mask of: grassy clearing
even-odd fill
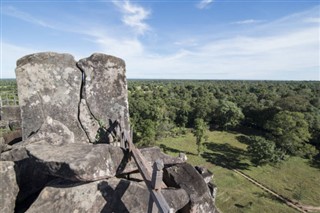
[[[287,161],[275,166],[276,167],[269,166],[257,167],[244,172],[245,173],[268,186],[269,187],[276,190],[280,194],[291,199],[296,200],[300,202],[305,205],[320,206],[320,173],[319,169],[313,168],[308,166],[308,161],[297,157],[294,157]]]
[[[201,156],[197,156],[195,139],[190,132],[185,136],[177,138],[168,138],[160,140],[157,143],[163,151],[176,157],[180,151],[187,153],[188,160],[191,164],[204,166],[214,173],[214,181],[218,188],[218,193],[216,203],[219,209],[223,212],[296,212],[295,210],[287,206],[240,176],[234,173],[231,169],[235,168],[240,170],[277,192],[289,198],[294,199],[297,195],[301,195],[301,203],[317,206],[320,206],[319,200],[320,194],[320,170],[310,167],[306,161],[300,158],[292,158],[285,162],[274,167],[270,166],[254,167],[251,165],[246,152],[246,145],[239,142],[240,134],[216,131],[212,132],[208,132],[209,139]]]

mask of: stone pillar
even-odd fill
[[[72,55],[66,54],[61,54],[50,52],[44,52],[25,56],[17,61],[16,76],[18,88],[19,101],[21,109],[22,127],[22,136],[23,140],[27,140],[35,141],[43,139],[52,144],[77,143],[82,143],[88,141],[85,133],[81,127],[78,117],[80,100],[80,96],[82,81],[82,72],[77,68],[76,63]]]

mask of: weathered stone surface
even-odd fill
[[[127,90],[127,85],[125,73],[125,62],[121,59],[108,55],[95,53],[89,57],[81,60],[77,63],[78,67],[83,71],[85,76],[84,81],[83,93],[82,95],[85,100],[93,118],[104,124],[106,128],[109,128],[112,122],[116,120],[122,125],[122,130],[129,130],[129,122]],[[84,128],[94,132],[86,134],[92,135],[90,134],[96,135],[95,129],[91,129],[89,124],[89,127],[84,127]],[[85,126],[88,121],[81,119],[82,126]]]
[[[4,143],[7,144],[13,144],[18,142],[21,141],[21,136],[22,138],[21,131],[22,130],[13,130],[15,131],[11,131],[7,133],[3,134]]]
[[[17,61],[16,75],[19,95],[19,103],[21,108],[22,124],[22,136],[24,141],[34,134],[33,141],[45,139],[49,142],[55,142],[57,134],[62,136],[58,143],[80,143],[87,140],[86,136],[80,125],[78,118],[78,110],[80,99],[80,92],[82,80],[82,73],[77,67],[73,56],[66,54],[61,54],[51,52],[47,52],[29,55],[22,58]],[[52,126],[52,128],[47,128]]]
[[[149,193],[144,183],[138,183],[122,179],[112,178],[107,180],[102,180],[85,184],[80,184],[66,185],[62,182],[45,188],[38,197],[37,199],[27,211],[28,213],[35,212],[89,212],[96,213],[101,212],[105,213],[112,212],[126,212],[135,213],[148,212]],[[178,189],[180,190],[164,190],[164,195],[169,201],[170,199],[169,205],[176,210],[182,208],[189,200],[188,196],[184,190]],[[180,197],[177,199],[172,199],[172,198]]]
[[[207,168],[199,166],[195,166],[195,168],[199,173],[207,184],[209,184],[213,178],[213,175]]]
[[[166,154],[162,153],[160,148],[158,147],[151,147],[147,148],[144,148],[140,149],[140,151],[146,160],[147,163],[152,167],[152,166],[155,161],[159,159],[162,160],[165,166],[168,166],[185,162],[184,159],[182,159],[178,157],[173,157]],[[129,162],[128,163],[125,168],[124,167],[123,173],[129,173],[138,169],[134,161],[133,160]]]
[[[6,145],[4,140],[2,136],[0,136],[0,153],[2,153],[2,152],[5,148]]]
[[[66,143],[75,143],[75,142],[79,143],[83,143],[87,141],[87,139],[78,139],[81,141],[77,141],[76,136],[66,125],[57,120],[52,119],[51,117],[47,116],[46,120],[45,121],[37,132],[37,133],[30,136],[26,141],[31,142],[36,142],[44,139],[49,143],[55,145],[62,145]]]
[[[0,120],[0,129],[8,129],[9,125],[9,122],[4,120]]]
[[[19,188],[16,181],[16,176],[14,166],[14,162],[6,161],[0,161],[0,197],[0,202],[1,212],[6,213],[12,213],[14,212],[16,197],[18,193],[19,189]]]
[[[184,212],[195,212],[199,213],[206,212],[206,213],[215,212],[215,208],[213,199],[211,195],[208,187],[206,183],[201,176],[194,167],[186,163],[178,164],[174,166],[164,169],[164,181],[168,186],[179,187],[185,190],[189,194],[190,198],[190,202],[188,206],[184,208]]]
[[[85,99],[81,99],[80,105],[79,107],[80,111],[79,118],[81,122],[81,124],[83,128],[86,133],[88,138],[91,143],[98,141],[97,135],[100,128],[99,124],[91,114],[90,110],[89,110]]]
[[[25,159],[29,157],[25,148],[25,146],[23,146],[17,145],[19,146],[13,146],[9,148],[12,148],[6,151],[1,153],[0,158],[0,160],[5,161],[20,161]]]
[[[28,154],[24,145],[18,144],[19,145],[14,145],[10,147],[11,149],[1,153],[0,160],[3,161],[14,161],[15,165],[16,177],[17,183],[19,187],[19,193],[17,197],[17,203],[22,203],[31,196],[35,194],[45,186],[49,181],[54,179],[44,172],[44,167],[34,162],[34,160],[30,159]]]
[[[142,176],[139,172],[134,172],[136,173],[132,173],[128,174],[128,179],[131,180],[139,182],[144,181],[143,177]]]
[[[46,172],[52,175],[72,180],[88,181],[99,180],[112,177],[124,173],[129,173],[137,170],[137,167],[134,161],[127,162],[127,156],[125,156],[125,152],[119,147],[115,147],[107,144],[66,144],[62,146],[54,146],[43,141],[30,144],[26,147],[28,154],[35,159],[37,163],[43,165],[47,168]],[[170,165],[184,162],[179,158],[175,158],[162,153],[161,153],[159,148],[147,148],[143,149],[140,149],[147,162],[151,165],[158,159],[162,159],[165,165]]]
[[[11,120],[13,121],[9,121],[9,127],[11,131],[17,130],[21,130],[21,120]]]
[[[57,146],[51,145],[43,141],[39,142],[33,143],[26,147],[29,155],[36,160],[36,162],[46,167],[47,172],[51,175],[71,180],[90,181],[113,177],[115,176],[124,157],[124,151],[120,148],[105,144],[66,144],[62,146]]]
[[[21,120],[20,109],[20,107],[18,106],[5,106],[1,107],[1,120],[7,120],[5,121],[16,120]]]
[[[162,189],[161,192],[162,193],[170,208],[171,208],[174,210],[179,210],[185,207],[189,203],[190,199],[188,193],[183,189],[182,189],[164,188],[166,189]]]
[[[17,174],[17,182],[19,186],[20,191],[17,197],[17,204],[22,205],[26,204],[26,200],[27,200],[32,196],[36,195],[45,187],[48,182],[55,178],[43,172],[45,168],[37,164],[32,160],[29,158],[25,158],[25,159],[18,161],[15,162]]]
[[[208,188],[209,186],[210,193],[212,197],[214,202],[215,202],[215,199],[217,195],[217,191],[218,189],[216,185],[210,182],[209,184],[208,182]]]

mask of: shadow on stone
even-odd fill
[[[101,213],[105,213],[122,212],[129,212],[127,208],[121,199],[124,194],[129,187],[130,183],[130,182],[122,180],[120,180],[120,181],[115,189],[108,185],[108,183],[104,181],[98,184],[98,189],[101,193],[106,202],[105,206],[102,208]]]
[[[28,158],[15,162],[14,170],[15,169],[17,183],[19,188],[19,192],[16,199],[15,212],[25,212],[32,204],[37,198],[41,191],[46,185],[49,182],[57,178],[41,172],[44,170],[41,166],[35,165],[31,159]]]

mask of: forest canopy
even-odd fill
[[[320,145],[320,82],[268,81],[232,81],[222,80],[212,81],[164,80],[129,80],[128,90],[129,94],[129,106],[131,122],[134,130],[134,141],[142,145],[151,145],[158,139],[169,136],[177,136],[184,133],[190,128],[195,128],[200,118],[204,121],[210,130],[225,130],[240,131],[248,128],[256,132],[259,137],[247,139],[249,152],[251,151],[253,161],[264,163],[284,159],[284,156],[298,156],[311,158],[317,155]],[[269,153],[261,153],[255,157],[257,150],[264,150]]]

